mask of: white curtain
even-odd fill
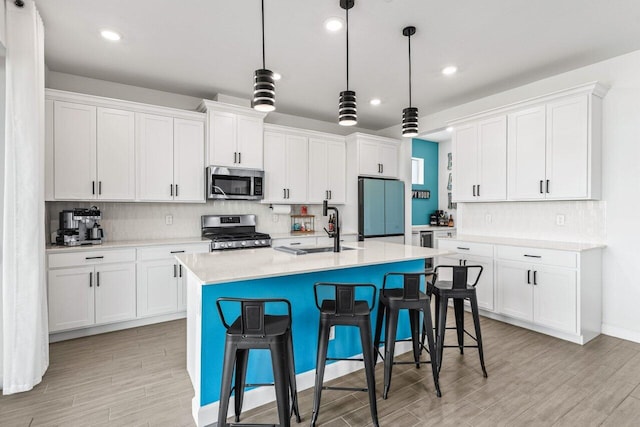
[[[45,273],[44,188],[44,31],[42,21],[32,0],[26,0],[23,8],[16,7],[13,1],[6,2],[6,113],[4,178],[3,259],[2,301],[3,305],[3,395],[30,390],[40,382],[49,362]]]

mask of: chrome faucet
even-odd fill
[[[328,201],[324,199],[323,204],[323,216],[328,216],[328,210],[332,210],[335,211],[335,219],[334,230],[330,231],[325,228],[324,229],[328,236],[334,238],[334,245],[333,252],[341,252],[340,243],[340,231],[339,212],[337,208],[328,206]]]

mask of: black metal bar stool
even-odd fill
[[[463,348],[477,348],[484,377],[487,377],[484,361],[478,306],[476,292],[476,286],[484,268],[479,265],[468,265],[461,266],[441,265],[434,268],[437,276],[438,270],[451,269],[452,275],[452,281],[438,279],[430,286],[431,292],[435,296],[436,308],[436,345],[438,349],[438,371],[440,371],[442,364],[444,348],[459,348],[461,354],[465,353]],[[464,299],[469,299],[475,328],[475,337],[464,329]],[[446,318],[449,298],[453,300],[456,326],[446,328]],[[456,329],[458,345],[444,345],[445,329]],[[478,270],[477,276],[472,284],[468,284],[469,270]],[[476,341],[476,345],[464,345],[464,334]]]
[[[221,320],[226,329],[226,334],[218,420],[218,427],[228,426],[227,415],[231,391],[235,391],[235,422],[239,423],[245,387],[266,386],[275,385],[278,413],[281,426],[290,426],[290,418],[295,412],[297,423],[301,421],[298,408],[291,326],[291,303],[285,299],[252,299],[218,298],[216,303]],[[245,380],[250,349],[270,349],[274,380],[274,384],[247,384]],[[241,315],[230,325],[226,322],[222,307],[223,303],[240,304]],[[286,306],[287,314],[281,315],[270,315],[265,313],[266,304]],[[235,381],[232,389],[234,366],[235,364]]]
[[[375,354],[373,360],[377,360],[380,342],[384,342],[385,346],[384,365],[384,385],[383,398],[387,399],[391,381],[392,368],[394,364],[415,364],[416,368],[420,368],[420,364],[430,363],[437,397],[441,397],[437,365],[437,354],[434,343],[429,295],[420,290],[422,277],[427,283],[427,276],[435,276],[431,273],[388,273],[384,275],[383,287],[380,294],[375,333],[374,346]],[[414,362],[394,362],[395,343],[403,341],[412,341]],[[396,336],[399,311],[404,309],[409,310],[409,317],[411,329],[411,339],[396,340]],[[387,288],[387,278],[400,275],[403,279],[403,288]],[[385,341],[380,340],[383,318],[386,318]],[[420,360],[420,355],[423,348],[430,354],[430,360]],[[420,312],[423,312],[423,326],[422,341],[420,338]],[[426,335],[428,348],[424,348],[424,339]]]
[[[378,422],[374,375],[375,365],[373,354],[370,314],[373,309],[377,290],[375,286],[370,284],[316,283],[314,287],[315,302],[320,312],[320,319],[314,397],[314,403],[311,426],[315,426],[319,413],[322,390],[368,391],[371,415],[374,426],[379,426]],[[363,361],[367,383],[367,388],[334,387],[327,387],[323,386],[325,366],[327,360],[332,361],[338,360]],[[336,325],[349,326],[354,326],[359,328],[360,335],[363,352],[363,359],[334,358],[327,358],[327,352],[331,327]],[[335,290],[333,299],[324,299],[319,304],[318,297],[318,289],[323,287],[331,287]],[[372,289],[371,304],[366,301],[355,299],[355,292],[359,289]]]

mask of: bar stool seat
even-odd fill
[[[373,425],[378,427],[378,421],[375,385],[375,366],[373,354],[370,314],[374,306],[377,289],[374,285],[365,284],[330,283],[320,282],[314,285],[315,302],[320,314],[314,398],[314,402],[311,426],[315,426],[318,418],[322,391],[327,390],[359,391],[368,392],[371,416]],[[359,361],[364,361],[365,374],[367,382],[367,388],[338,387],[327,387],[323,385],[325,366],[327,360],[332,361],[340,360]],[[339,358],[327,357],[328,346],[331,327],[338,326],[354,326],[359,328],[362,347],[363,359]],[[371,303],[363,300],[355,300],[356,289],[366,289],[372,293]],[[333,299],[324,299],[319,303],[318,296],[318,290],[324,288],[333,288]]]
[[[436,310],[436,343],[438,354],[438,372],[442,366],[444,348],[459,348],[461,354],[464,354],[464,348],[477,348],[484,378],[488,376],[485,368],[478,306],[476,292],[476,287],[483,271],[483,267],[479,265],[464,265],[460,266],[444,265],[435,266],[434,271],[437,277],[442,277],[437,275],[438,270],[452,270],[452,280],[436,280],[430,286],[430,292],[435,296]],[[469,300],[475,328],[475,337],[464,329],[464,300]],[[446,319],[449,299],[453,299],[456,327],[446,327]],[[458,345],[443,345],[446,329],[456,329]],[[477,276],[473,283],[468,283],[469,270],[477,270]],[[465,334],[475,341],[477,345],[464,345],[464,339]]]
[[[235,425],[261,425],[259,424],[237,424],[240,420],[245,387],[266,386],[275,386],[278,412],[280,425],[289,427],[292,414],[296,415],[297,422],[301,421],[298,408],[291,325],[291,305],[287,299],[251,299],[219,298],[216,303],[221,320],[226,330],[218,419],[218,427],[228,426],[227,415],[231,391],[235,393]],[[246,384],[246,374],[250,349],[270,349],[274,380],[274,384]],[[241,313],[230,326],[226,321],[222,306],[226,303],[240,305]],[[286,305],[287,315],[278,315],[265,314],[265,305]]]
[[[427,276],[434,276],[430,273],[397,273],[393,272],[385,274],[383,282],[383,287],[380,293],[374,340],[374,360],[377,360],[380,344],[384,342],[384,382],[383,399],[387,399],[391,381],[393,364],[415,364],[417,369],[422,364],[427,363],[431,364],[433,378],[437,396],[441,397],[437,366],[437,351],[434,343],[430,304],[430,296],[420,290],[422,277],[428,283]],[[402,341],[412,341],[414,362],[394,362],[395,344]],[[411,329],[411,339],[403,340],[397,340],[396,335],[399,312],[404,309],[408,310]],[[403,278],[403,288],[387,288],[387,280],[395,275]],[[430,354],[431,360],[419,360],[423,349]],[[381,341],[382,324],[386,317],[385,340]],[[420,325],[419,318],[421,311],[423,316],[422,341],[420,337]],[[428,348],[423,345],[426,336]]]

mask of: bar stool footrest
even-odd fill
[[[325,390],[344,391],[357,391],[368,392],[368,388],[364,388],[346,387],[339,387],[323,386],[322,389]]]
[[[461,348],[459,347],[466,348],[477,348],[480,346],[476,345],[465,345],[461,346],[457,345],[444,345],[441,347],[446,348]]]
[[[332,358],[328,357],[324,360],[329,361],[353,361],[364,362],[364,359],[360,358],[359,359],[351,358]]]
[[[247,383],[243,386],[246,388],[247,387],[254,387],[269,386],[273,386],[276,384],[272,383]]]

